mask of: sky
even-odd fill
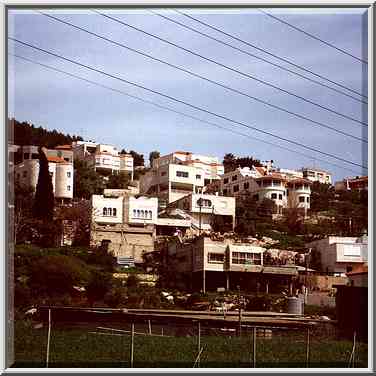
[[[8,36],[112,75],[110,77],[10,40],[8,44],[8,99],[9,117],[66,133],[81,135],[84,139],[116,145],[119,149],[134,150],[144,154],[146,161],[151,150],[158,150],[162,155],[179,150],[214,156],[222,160],[224,155],[230,152],[238,156],[252,156],[263,161],[272,159],[277,167],[298,169],[304,166],[319,167],[332,172],[335,181],[350,176],[367,174],[367,170],[346,161],[363,166],[367,165],[367,143],[336,132],[254,100],[250,96],[362,139],[367,139],[367,127],[342,115],[367,123],[367,104],[359,102],[364,97],[297,68],[249,45],[253,45],[367,96],[367,65],[264,14],[256,9],[180,9],[185,13],[230,34],[224,35],[170,9],[156,9],[152,12],[140,9],[98,10],[121,21],[248,75],[337,112],[336,114],[289,94],[177,48],[103,16],[91,10],[47,9],[43,12],[97,34],[226,86],[231,89],[209,82],[52,19],[33,10],[8,10]],[[367,18],[366,9],[264,9],[270,13],[362,59],[367,59]],[[341,91],[336,92],[205,37],[154,14],[159,13],[247,52],[277,64]],[[39,65],[35,61],[94,82],[100,86]],[[179,112],[175,113],[128,96],[132,95]],[[290,143],[248,127],[253,127],[294,142]],[[114,78],[129,81],[155,91],[151,92]],[[229,35],[247,41],[247,45]],[[308,150],[300,144],[316,150]]]

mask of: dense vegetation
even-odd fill
[[[15,119],[8,119],[8,123],[9,137],[13,144],[18,145],[36,145],[38,146],[43,145],[49,148],[53,148],[59,145],[70,144],[74,141],[83,140],[82,137],[73,135],[66,135],[56,130],[51,131],[46,129],[42,127],[37,127],[27,122],[20,122]]]
[[[248,157],[236,157],[234,154],[230,153],[226,153],[224,157],[223,162],[225,173],[232,171],[238,168],[239,167],[243,168],[244,167],[249,167],[251,168],[253,166],[257,167],[261,167],[262,163],[258,159],[254,159],[253,157],[246,156]]]

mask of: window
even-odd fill
[[[253,197],[254,200],[258,201],[259,199],[259,195],[258,194],[254,194]]]
[[[239,185],[235,185],[233,188],[233,192],[238,192],[239,190]]]
[[[112,216],[112,208],[107,208],[107,214],[108,216]]]
[[[281,186],[281,181],[277,180],[273,180],[272,183],[273,186]]]
[[[115,208],[113,208],[112,213],[113,216],[116,216],[117,214],[117,209]]]
[[[289,189],[286,189],[286,195],[289,196]]]
[[[227,189],[223,189],[223,195],[226,196],[228,192],[228,190]]]
[[[71,176],[71,172],[67,172],[67,177],[70,178]]]
[[[103,208],[103,216],[107,216],[107,208]]]
[[[232,252],[232,263],[235,264],[248,264],[261,265],[261,253],[240,252]]]
[[[270,180],[264,180],[263,183],[263,187],[268,187],[272,185],[272,181]]]
[[[67,162],[69,162],[69,158],[65,158],[63,159]]]
[[[29,155],[31,154],[28,153],[24,153],[23,158],[25,159],[29,159]]]
[[[37,153],[32,153],[32,154],[31,158],[34,159],[39,159],[39,154]]]
[[[306,197],[306,202],[309,203],[310,201],[310,197]]]
[[[144,218],[144,210],[141,210],[141,218]]]
[[[299,196],[299,201],[300,203],[304,203],[305,201],[304,196]]]
[[[182,177],[187,178],[189,177],[189,173],[184,171],[177,171],[176,174],[177,177]]]
[[[208,263],[223,263],[224,261],[224,254],[216,253],[208,253]]]
[[[200,206],[205,207],[210,207],[212,206],[212,202],[210,200],[206,199],[203,199],[201,198],[197,200],[197,206],[200,207]]]
[[[200,174],[196,174],[196,179],[201,179],[201,175]]]
[[[283,197],[282,194],[279,194],[279,200],[282,200]]]
[[[298,190],[302,189],[302,184],[296,184],[295,187],[296,190]]]
[[[167,173],[165,172],[161,172],[161,176],[166,176]]]
[[[249,187],[249,182],[245,182],[244,185],[244,189],[248,189]]]
[[[152,211],[149,211],[149,219],[152,219]]]
[[[136,211],[134,208],[133,213],[133,217],[136,217],[137,212]]]
[[[67,191],[71,191],[71,186],[69,184],[67,187]]]
[[[230,179],[226,178],[224,180],[224,184],[228,184],[229,180]]]
[[[23,171],[23,177],[26,177],[27,175],[27,171]]]
[[[232,176],[232,181],[236,181],[237,179],[237,175],[233,175],[235,176]]]
[[[277,194],[276,193],[272,193],[271,195],[271,199],[277,199]]]

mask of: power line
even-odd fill
[[[200,107],[174,97],[146,87],[140,84],[135,83],[115,75],[79,62],[74,60],[33,45],[31,44],[12,37],[7,38],[11,40],[34,49],[59,58],[79,66],[84,67],[93,71],[142,89],[169,99],[175,102],[180,103],[192,108],[206,113],[216,117],[230,122],[256,131],[281,140],[318,153],[364,169],[368,169],[367,166],[364,166],[355,162],[350,161],[343,158],[306,145],[293,140],[288,139],[281,136],[278,136],[272,133],[239,121],[234,120],[228,117]]]
[[[279,110],[287,113],[294,116],[310,122],[315,125],[329,129],[335,132],[340,134],[357,140],[365,143],[369,142],[365,139],[361,138],[348,133],[328,125],[296,113],[250,95],[241,91],[228,86],[195,73],[191,71],[181,67],[175,65],[166,61],[130,47],[124,44],[117,42],[113,40],[90,31],[81,27],[47,14],[41,12],[38,13],[79,30],[115,45],[126,49],[145,57],[166,65],[175,69],[179,70],[192,76],[203,80],[211,83],[215,85],[236,93],[261,103],[268,106]]]
[[[224,68],[231,71],[239,74],[245,77],[256,81],[264,85],[268,86],[299,99],[325,110],[347,119],[363,125],[367,126],[367,123],[359,120],[347,115],[341,113],[328,107],[322,105],[306,98],[302,96],[289,91],[264,80],[258,78],[249,74],[243,72],[234,68],[228,66],[213,59],[209,58],[168,40],[160,37],[152,33],[147,32],[142,29],[136,27],[118,19],[94,10],[92,11],[98,14],[113,21],[137,31],[168,44],[173,46],[186,52]]]
[[[278,59],[307,72],[313,75],[336,85],[356,94],[365,98],[367,98],[367,96],[357,91],[346,86],[314,72],[311,70],[300,65],[294,63],[290,60],[281,57],[264,49],[228,33],[222,30],[196,18],[192,16],[182,12],[176,9],[173,10],[178,13],[201,24],[214,30],[227,36],[243,43],[249,46],[265,53]]]
[[[365,64],[369,64],[367,63],[369,62],[356,56],[320,38],[286,21],[259,8],[258,10],[267,16],[280,22],[304,34],[330,47],[359,61]]]
[[[152,10],[148,9],[149,12],[153,14],[169,21],[200,35],[224,45],[244,54],[262,61],[283,70],[309,81],[321,86],[350,98],[354,100],[364,104],[369,104],[365,100],[357,98],[351,95],[326,84],[303,75],[299,73],[289,69],[283,66],[261,57],[251,53],[247,51],[225,42],[210,35],[193,28],[169,17],[165,15],[160,14]]]
[[[241,132],[220,125],[177,110],[143,98],[114,88],[82,77],[46,64],[41,63],[35,60],[18,55],[9,53],[10,55],[15,57],[46,68],[50,70],[55,71],[102,88],[121,94],[140,101],[144,103],[149,104],[154,106],[180,115],[215,127],[260,142],[303,156],[311,160],[312,156],[265,140],[257,138]],[[315,158],[326,164],[331,165],[335,167],[353,172],[358,174],[358,171],[342,166],[327,161],[319,158]]]

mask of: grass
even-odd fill
[[[89,334],[92,329],[74,328],[67,329],[52,327],[50,354],[50,367],[79,367],[102,368],[129,367],[130,349],[130,336],[112,336]],[[135,336],[134,349],[134,367],[166,368],[171,367],[183,367],[192,368],[197,354],[197,337],[159,337]],[[273,335],[272,339],[257,338],[256,364],[257,368],[294,367],[306,367],[306,346],[304,333],[296,333],[286,332],[282,335]],[[201,357],[200,367],[253,367],[253,345],[251,336],[237,337],[212,336],[206,335],[201,338],[201,346],[205,347]],[[47,328],[33,329],[30,324],[23,322],[17,322],[15,326],[15,362],[13,367],[45,367],[47,339]],[[309,367],[336,368],[347,367],[352,347],[351,341],[340,341],[332,339],[322,340],[312,335],[311,339]],[[367,345],[363,343],[357,343],[355,367],[367,367]]]

